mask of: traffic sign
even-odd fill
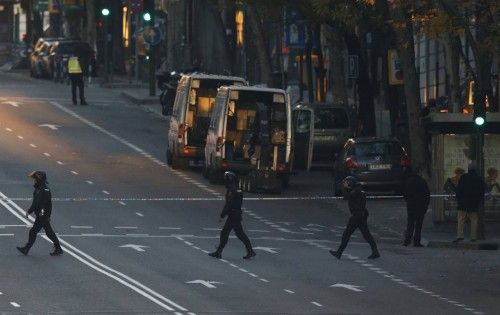
[[[153,46],[157,45],[162,39],[163,37],[163,33],[159,27],[155,27],[151,28],[152,27],[147,27],[143,30],[142,34],[146,43]]]

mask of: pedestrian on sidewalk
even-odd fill
[[[46,173],[42,171],[33,171],[27,176],[33,178],[35,191],[34,190],[32,204],[26,212],[26,218],[28,218],[29,214],[34,213],[36,218],[32,228],[30,230],[28,243],[23,247],[16,247],[22,254],[27,255],[30,249],[35,242],[37,235],[43,227],[47,236],[53,242],[55,250],[49,255],[54,256],[61,255],[63,252],[58,239],[51,226],[50,221],[52,210],[51,192],[47,180]]]
[[[457,187],[456,194],[458,207],[457,218],[457,237],[454,241],[455,243],[464,240],[464,229],[465,221],[469,219],[471,227],[471,241],[477,241],[478,217],[478,210],[481,205],[484,198],[485,187],[484,186],[484,182],[478,173],[476,164],[471,163],[468,168],[468,172],[461,177]]]
[[[338,259],[340,259],[344,250],[346,248],[350,238],[350,237],[358,227],[364,238],[371,247],[372,253],[367,259],[375,259],[381,257],[374,239],[369,230],[367,222],[368,214],[366,207],[366,195],[362,188],[362,187],[355,177],[351,176],[348,176],[343,180],[342,185],[344,192],[344,197],[348,202],[349,209],[351,213],[347,226],[342,236],[342,240],[340,246],[336,251],[330,250],[330,253]]]
[[[257,255],[256,254],[253,249],[250,241],[244,231],[241,223],[242,219],[242,209],[243,193],[238,187],[238,180],[235,173],[227,171],[224,175],[224,178],[227,190],[226,195],[226,203],[220,216],[221,220],[227,216],[225,224],[220,235],[220,243],[216,251],[208,254],[212,257],[220,258],[223,250],[228,241],[231,230],[235,231],[236,235],[245,245],[247,253],[242,259],[249,259]]]
[[[407,227],[403,244],[405,246],[409,246],[413,237],[413,245],[416,247],[424,247],[421,243],[421,232],[424,219],[426,213],[430,202],[430,192],[427,183],[420,175],[418,169],[413,170],[410,166],[406,172],[406,179],[404,185],[404,197],[407,207]]]
[[[83,56],[79,56],[80,53],[76,47],[73,55],[69,58],[68,63],[68,72],[71,83],[72,101],[73,105],[77,105],[77,98],[76,91],[77,87],[80,99],[80,105],[88,105],[85,99],[84,90],[84,76],[88,76],[88,63],[84,61],[87,59]]]

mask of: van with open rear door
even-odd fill
[[[279,192],[282,186],[288,185],[291,168],[292,133],[291,128],[291,111],[289,98],[284,90],[258,87],[238,86],[225,86],[220,88],[216,99],[208,132],[205,156],[204,176],[215,182],[219,180],[224,171],[234,171],[239,175],[240,187],[246,191],[264,190],[268,191]]]
[[[173,169],[182,168],[187,168],[191,163],[196,165],[204,162],[204,148],[212,111],[219,86],[228,85],[246,85],[244,78],[225,76],[196,73],[182,75],[178,83],[175,100],[172,106],[169,122],[166,156],[167,164],[171,165]]]

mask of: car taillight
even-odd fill
[[[409,167],[411,164],[411,162],[409,158],[407,157],[402,157],[400,163],[402,167]]]
[[[182,124],[179,126],[178,133],[178,138],[181,139],[184,137],[185,130],[185,126],[186,125]]]
[[[277,164],[276,169],[277,172],[282,172],[286,170],[286,165],[282,164]]]
[[[189,155],[189,149],[187,146],[183,148],[183,154],[185,155]]]
[[[345,162],[345,165],[347,169],[354,169],[358,167],[357,161],[355,159],[351,158],[347,158]]]
[[[220,151],[221,146],[222,148],[222,144],[223,142],[222,137],[218,137],[217,139],[216,146],[216,151]]]

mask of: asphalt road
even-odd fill
[[[207,252],[214,250],[222,224],[217,220],[222,206],[223,187],[209,185],[196,170],[172,171],[164,162],[165,120],[121,99],[118,92],[94,87],[88,88],[87,97],[90,106],[71,106],[68,87],[15,74],[0,74],[0,312],[7,314],[160,314],[500,314],[500,258],[498,253],[419,248],[405,248],[400,245],[401,219],[404,208],[399,200],[369,201],[370,218],[383,257],[375,261],[365,260],[371,251],[358,232],[354,236],[342,260],[338,261],[328,254],[328,249],[337,246],[347,217],[346,205],[340,200],[324,200],[313,196],[330,196],[329,176],[320,172],[293,178],[291,189],[278,196],[246,195],[244,225],[259,255],[250,261],[243,260],[244,246],[232,236],[221,261],[208,257]],[[28,256],[21,256],[14,247],[26,243],[30,221],[23,218],[24,211],[30,204],[32,185],[26,175],[32,170],[45,170],[53,193],[54,205],[52,222],[66,253],[60,257],[50,257],[51,245],[41,234]]]

